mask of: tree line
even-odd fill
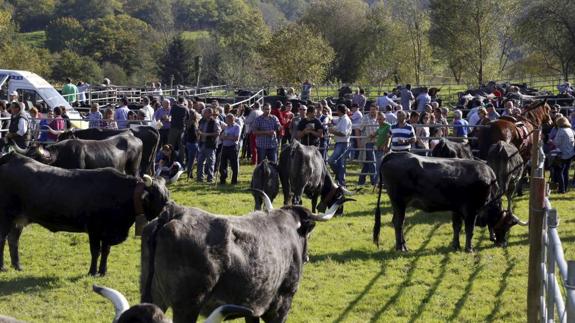
[[[399,83],[421,84],[430,75],[446,76],[458,83],[479,84],[495,79],[561,73],[566,80],[575,67],[575,6],[568,0],[253,0],[0,0],[0,67],[31,70],[54,80],[70,77],[96,83],[107,77],[117,84],[140,84],[159,80],[166,84],[194,84],[199,76],[201,85],[223,83],[240,86],[298,83],[308,79],[314,82],[353,82],[366,84]],[[41,37],[37,42],[23,41],[25,37],[39,33]]]

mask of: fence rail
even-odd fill
[[[532,188],[530,196],[530,239],[530,253],[528,299],[528,322],[575,322],[575,261],[566,261],[560,237],[558,232],[559,220],[558,211],[552,207],[549,197],[549,191],[544,181],[544,164],[545,158],[539,138],[539,132],[535,132],[534,136],[538,145],[534,145],[532,163],[538,166],[532,169]],[[557,279],[556,269],[558,269],[559,279]],[[565,290],[565,297],[561,290]]]

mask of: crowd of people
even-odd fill
[[[333,171],[339,185],[346,186],[346,162],[355,159],[362,164],[358,185],[377,184],[376,171],[383,156],[390,151],[412,151],[426,156],[443,136],[462,142],[472,142],[471,138],[477,135],[479,126],[502,117],[517,117],[522,112],[513,90],[488,97],[463,96],[464,100],[459,107],[451,111],[442,104],[436,93],[425,89],[415,96],[409,84],[394,89],[373,100],[367,99],[364,89],[346,90],[338,105],[323,99],[317,103],[291,98],[261,105],[257,102],[252,105],[220,105],[217,100],[207,103],[182,97],[172,100],[158,96],[143,97],[141,101],[143,105],[139,110],[130,110],[128,99],[120,99],[118,106],[108,105],[102,108],[94,102],[85,118],[91,128],[123,129],[136,125],[150,125],[158,128],[160,135],[160,150],[158,154],[156,174],[170,177],[179,172],[201,181],[237,184],[240,159],[245,158],[255,165],[266,159],[276,163],[282,146],[295,140],[307,146],[315,146]],[[40,106],[25,111],[15,95],[8,103],[0,101],[0,115],[11,120],[2,120],[2,128],[8,129],[7,137],[23,147],[30,137],[42,142],[56,141],[59,133],[72,127],[64,106],[50,110]],[[553,106],[554,127],[545,132],[546,150],[556,156],[553,177],[559,186],[559,193],[567,190],[568,172],[573,154],[573,128],[575,112],[559,111],[560,107]],[[302,96],[309,98],[313,84],[306,80],[302,87]]]

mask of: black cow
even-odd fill
[[[269,162],[266,158],[254,169],[250,186],[251,190],[260,190],[265,192],[268,196],[272,202],[273,202],[279,191],[279,177],[278,168],[277,164]],[[253,191],[253,194],[255,203],[254,210],[261,210],[262,202],[262,198],[260,193]]]
[[[91,256],[90,275],[95,275],[98,257],[102,253],[98,274],[105,275],[107,267],[107,259],[111,246],[123,242],[127,237],[129,229],[137,217],[141,219],[144,215],[148,221],[158,216],[168,200],[169,194],[162,179],[152,181],[151,177],[145,176],[145,182],[135,177],[123,174],[111,168],[92,170],[69,170],[46,165],[24,156],[12,153],[0,158],[0,233],[0,269],[4,269],[3,262],[3,253],[5,241],[8,236],[12,266],[20,271],[18,251],[18,242],[24,225],[31,222],[37,223],[51,231],[87,232],[89,236]]]
[[[335,204],[324,216],[318,216],[301,206],[285,206],[280,209],[274,209],[266,196],[264,200],[270,212],[257,211],[242,217],[217,216],[196,208],[186,208],[170,203],[160,217],[146,226],[142,237],[141,284],[142,302],[154,303],[164,311],[172,306],[174,322],[196,322],[199,312],[208,313],[220,304],[240,304],[251,309],[255,317],[260,317],[267,322],[285,322],[302,274],[303,265],[308,258],[307,253],[308,238],[317,221],[325,221],[332,217],[339,204]]]
[[[14,145],[14,149],[38,161],[52,166],[70,169],[96,169],[100,168],[111,167],[127,174],[135,176],[139,176],[139,169],[142,157],[143,146],[142,141],[129,132],[124,132],[103,140],[92,140],[72,139],[66,140],[50,145],[45,148],[39,145],[25,150],[20,149]]]
[[[129,303],[121,293],[113,289],[97,285],[93,285],[93,291],[108,299],[113,303],[115,310],[115,317],[113,322],[118,323],[132,323],[136,322],[143,323],[168,323],[172,322],[157,305],[149,303],[143,303],[129,307]],[[241,306],[231,305],[222,305],[213,311],[206,320],[205,323],[219,323],[231,318],[244,317],[252,317],[253,313],[250,309]]]
[[[473,155],[469,144],[460,143],[445,139],[441,139],[437,145],[433,149],[431,153],[432,157],[456,158],[473,159]]]
[[[506,245],[506,234],[512,226],[519,223],[524,224],[510,212],[501,210],[501,197],[498,193],[497,181],[493,170],[486,164],[480,161],[461,159],[451,159],[419,156],[411,153],[391,153],[384,157],[380,170],[380,177],[387,186],[387,190],[393,210],[393,217],[392,221],[395,229],[396,245],[396,250],[406,251],[407,249],[403,234],[403,225],[407,206],[411,206],[426,212],[451,211],[454,231],[453,248],[460,249],[459,236],[463,221],[465,223],[466,241],[465,250],[469,252],[473,251],[471,242],[475,225],[483,226],[490,225],[494,228],[497,245]],[[373,237],[376,244],[378,244],[381,221],[380,205],[382,186],[380,185]]]
[[[525,165],[523,159],[519,153],[519,150],[512,144],[503,141],[499,141],[490,147],[487,158],[488,165],[494,170],[500,190],[506,194],[508,206],[507,209],[510,212],[512,208],[512,202],[513,196],[521,180]]]
[[[296,141],[289,146],[287,146],[281,151],[279,165],[279,174],[282,186],[284,197],[284,205],[292,204],[297,205],[302,205],[302,196],[304,193],[312,200],[312,212],[316,212],[316,207],[321,212],[327,208],[344,199],[344,194],[352,194],[346,189],[338,185],[332,178],[320,153],[316,147],[309,146],[305,146]],[[320,200],[319,204],[317,204],[318,197]]]
[[[150,126],[139,126],[129,129],[134,135],[141,140],[143,144],[142,157],[140,165],[140,175],[148,174],[150,175],[154,173],[154,164],[160,140],[160,138],[158,130]],[[73,139],[102,140],[129,130],[126,129],[109,129],[89,128],[91,129],[79,130],[73,130],[67,131],[59,135],[58,140]]]

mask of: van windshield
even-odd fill
[[[53,108],[59,106],[65,106],[67,110],[72,108],[68,102],[53,88],[38,88],[37,91],[41,98],[46,102],[49,107]]]

